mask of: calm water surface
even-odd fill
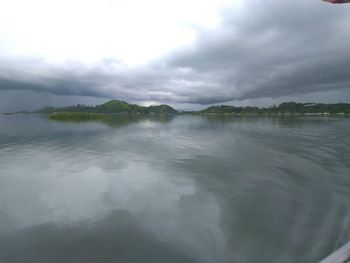
[[[122,118],[110,123],[66,123],[51,121],[37,115],[0,115],[0,263],[77,263],[192,262],[211,263],[316,262],[350,239],[350,119],[337,118],[315,119],[231,118],[184,116],[167,119]]]

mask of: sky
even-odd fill
[[[102,0],[0,0],[0,112],[34,110],[44,106],[62,106],[80,103],[91,105],[100,104],[112,99],[118,99],[147,106],[165,103],[179,109],[200,109],[214,104],[267,106],[285,101],[314,102],[350,102],[350,4],[336,5],[317,0]]]

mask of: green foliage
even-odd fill
[[[225,114],[229,113],[234,114],[258,114],[259,112],[259,108],[257,107],[249,107],[251,106],[244,107],[238,107],[232,106],[223,105],[219,106],[212,106],[204,110],[200,111],[201,113],[218,114]]]
[[[282,113],[299,114],[333,114],[346,113],[350,113],[350,104],[341,103],[335,104],[310,103],[305,103],[285,102],[287,103],[282,103],[278,106],[277,110]]]
[[[104,121],[109,120],[112,118],[110,114],[100,113],[77,112],[76,112],[60,112],[56,113],[49,113],[48,115],[49,119],[55,120],[66,121],[75,121],[79,122],[81,121],[106,120]]]
[[[77,105],[59,108],[49,107],[43,108],[35,112],[50,114],[49,118],[54,118],[81,119],[89,119],[100,118],[105,115],[112,114],[125,115],[123,114],[132,115],[170,115],[179,113],[174,109],[167,105],[152,106],[146,107],[128,103],[124,101],[112,100],[104,104],[95,106]],[[345,103],[331,104],[284,102],[279,105],[266,108],[261,108],[248,106],[244,107],[239,107],[224,105],[207,107],[209,108],[196,112],[188,112],[188,113],[211,114],[228,114],[251,115],[263,114],[264,115],[272,115],[276,114],[283,115],[307,115],[350,114],[350,104]],[[57,113],[68,113],[64,115],[60,115]]]
[[[134,104],[130,104],[126,102],[117,100],[112,100],[108,102],[101,105],[93,106],[80,105],[80,104],[72,106],[64,107],[60,108],[48,107],[43,108],[35,112],[42,113],[90,113],[103,114],[101,113],[108,114],[175,114],[178,112],[171,107],[167,105],[152,106],[148,107],[141,106]],[[81,115],[82,118],[87,118],[92,117],[87,115]],[[77,115],[71,116],[75,117],[79,115]]]
[[[133,113],[133,112],[138,110],[139,106],[137,105],[132,105],[127,103],[127,102],[117,100],[113,100],[106,103],[95,107],[95,109],[97,112],[108,113]]]
[[[156,106],[150,106],[147,108],[149,112],[149,113],[162,114],[175,114],[178,112],[171,107],[167,105],[163,104],[162,105]]]
[[[51,120],[63,122],[83,123],[92,121],[102,123],[112,128],[118,128],[141,121],[145,120],[149,120],[155,122],[165,122],[170,121],[173,117],[173,115],[160,114],[152,115],[122,114],[98,113],[71,112],[51,113],[47,114],[48,118]]]
[[[302,115],[311,115],[344,114],[350,114],[350,104],[342,103],[335,104],[307,103],[285,102],[276,107],[274,104],[272,107],[267,108],[249,107],[251,106],[243,107],[227,106],[223,105],[219,106],[211,106],[206,109],[199,112],[199,113],[210,114],[265,114]]]

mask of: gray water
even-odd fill
[[[274,262],[317,262],[350,239],[350,119],[336,118],[303,119],[299,118],[236,118],[188,116],[169,118],[122,118],[107,122],[68,123],[51,121],[40,115],[0,115],[0,263],[45,263],[166,262],[237,263]]]

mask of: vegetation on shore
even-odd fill
[[[99,122],[113,128],[117,128],[142,121],[147,120],[157,122],[166,122],[172,119],[173,115],[158,114],[146,115],[140,115],[132,114],[134,115],[124,114],[97,113],[81,112],[56,112],[52,113],[48,113],[47,116],[50,120],[65,122],[81,123],[88,122]]]
[[[104,104],[95,106],[77,105],[59,108],[51,107],[45,107],[35,112],[40,113],[44,113],[48,115],[49,119],[65,121],[111,121],[113,116],[132,115],[168,115],[181,114],[177,111],[168,105],[151,106],[147,107],[134,104],[130,104],[126,102],[117,100],[112,100]],[[344,115],[350,114],[350,103],[327,104],[315,103],[306,103],[286,102],[276,106],[259,108],[249,106],[243,107],[229,106],[225,105],[217,106],[212,106],[200,111],[183,112],[182,114],[203,114],[216,115],[220,114],[231,115],[257,115],[308,116]]]
[[[212,106],[204,110],[197,112],[203,114],[239,114],[256,115],[260,114],[267,115],[324,115],[347,114],[350,114],[350,104],[344,103],[333,104],[311,103],[302,103],[290,102],[286,102],[279,105],[265,108],[253,107],[249,106],[243,107],[228,106],[224,105],[218,106]]]
[[[78,121],[78,122],[82,121],[86,121],[103,120],[108,121],[112,119],[112,115],[111,114],[101,113],[78,112],[56,112],[52,113],[49,113],[48,116],[49,119],[63,121]]]

